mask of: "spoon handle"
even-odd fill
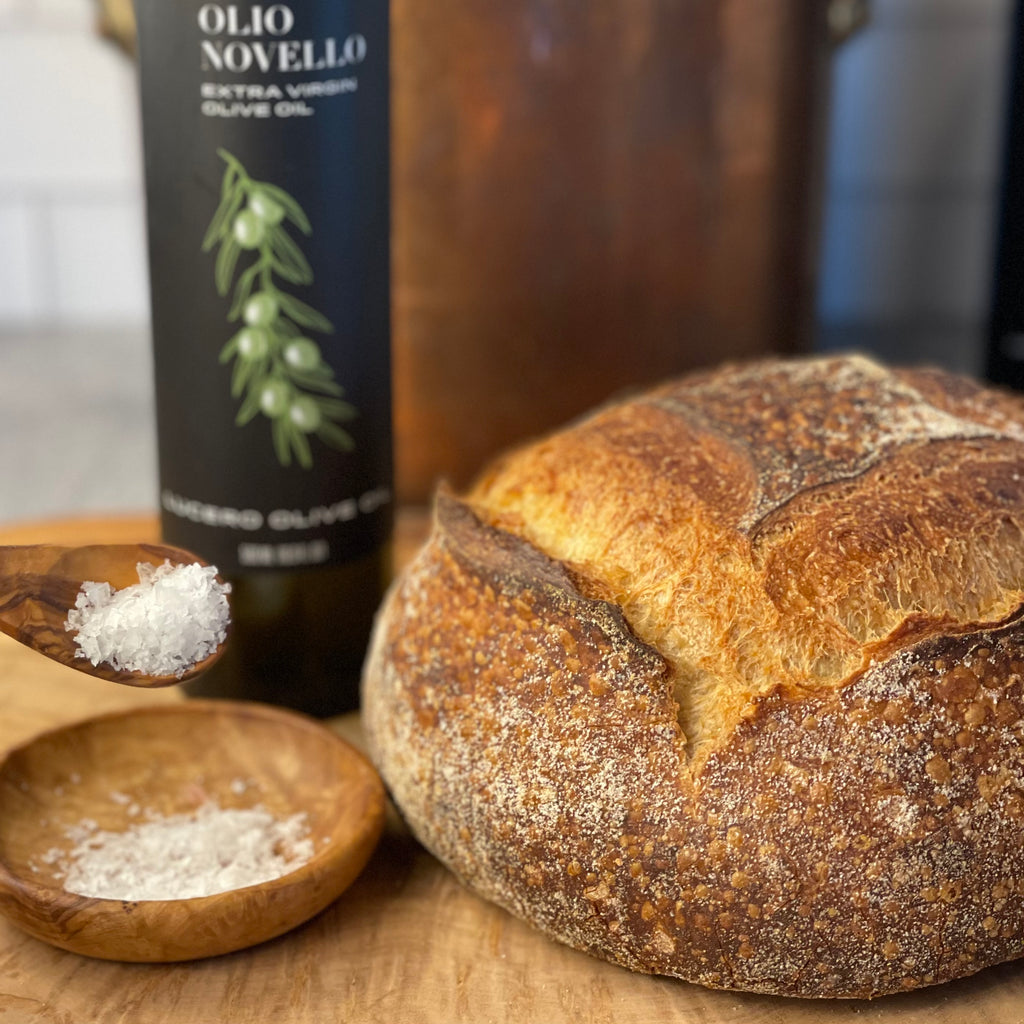
[[[69,609],[73,607],[82,580],[54,574],[50,571],[70,549],[58,545],[37,544],[0,547],[0,631],[54,658],[67,647],[67,638],[58,632],[58,623],[62,624]]]
[[[0,631],[56,660],[64,660],[69,641],[63,626],[68,612],[74,605],[80,586],[80,581],[44,573],[23,571],[0,575]]]

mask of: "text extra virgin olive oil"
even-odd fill
[[[165,538],[215,563],[233,586],[231,643],[219,666],[190,686],[190,692],[265,700],[324,716],[354,708],[371,621],[386,583],[393,508],[390,375],[388,0],[306,0],[269,4],[137,0],[137,13],[148,220],[162,532]]]

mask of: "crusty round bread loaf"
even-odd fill
[[[888,370],[859,356],[763,362],[699,373],[606,409],[498,461],[463,500],[439,493],[433,534],[383,606],[364,673],[364,720],[373,756],[413,832],[468,885],[560,941],[635,970],[675,976],[713,987],[812,997],[871,996],[933,984],[1024,954],[1024,405],[1015,398],[936,370]]]

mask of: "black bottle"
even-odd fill
[[[996,266],[986,351],[985,374],[992,382],[1024,390],[1024,4],[1017,3],[1014,14],[1012,44],[1009,59],[1009,74],[1002,159],[1001,190],[998,208]]]
[[[390,387],[388,0],[306,0],[269,4],[137,0],[151,288],[162,531],[165,539],[213,561],[233,586],[231,643],[222,663],[191,686],[190,692],[265,700],[324,716],[352,709],[358,703],[358,677],[372,619],[388,577],[393,504]]]

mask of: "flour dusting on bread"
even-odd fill
[[[365,722],[374,757],[413,830],[465,883],[563,942],[637,970],[668,974],[715,987],[808,996],[870,996],[936,983],[1024,953],[1024,407],[1018,398],[936,370],[889,370],[859,356],[754,363],[698,373],[613,405],[493,463],[465,499],[439,494],[434,535],[394,589],[381,614],[365,674]]]

